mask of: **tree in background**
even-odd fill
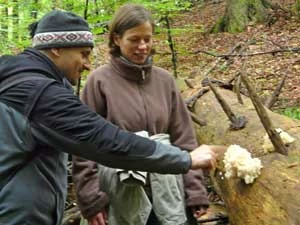
[[[125,2],[140,3],[151,9],[154,13],[155,19],[160,20],[162,16],[168,15],[170,18],[177,12],[183,9],[188,9],[191,5],[191,0],[179,0],[175,1],[171,0],[135,0],[131,1],[123,0],[50,0],[52,1],[44,0],[14,0],[10,1],[6,0],[0,0],[0,50],[0,55],[4,54],[13,53],[30,45],[30,42],[27,29],[28,25],[35,21],[47,12],[53,9],[61,9],[71,11],[86,18],[91,26],[94,34],[104,33],[107,25],[107,24],[116,8],[125,3]]]
[[[224,32],[224,31],[232,33],[239,32],[243,31],[248,24],[253,23],[258,23],[267,21],[267,16],[266,9],[271,6],[266,0],[226,0],[226,8],[224,16],[219,19],[216,24],[212,30],[214,32]]]

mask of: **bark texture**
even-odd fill
[[[245,116],[248,121],[245,128],[238,130],[229,130],[230,122],[211,90],[205,94],[196,102],[194,110],[196,115],[207,123],[205,126],[195,126],[199,143],[222,145],[228,146],[232,144],[237,144],[247,149],[252,153],[252,156],[260,158],[264,167],[260,175],[253,184],[246,184],[239,178],[228,179],[224,177],[224,166],[222,161],[224,152],[220,154],[217,169],[211,173],[212,180],[216,191],[223,198],[227,208],[230,224],[235,225],[296,225],[300,225],[300,121],[294,120],[270,111],[266,109],[275,128],[280,128],[287,132],[297,140],[288,147],[288,155],[286,156],[276,153],[265,153],[262,148],[263,142],[263,137],[266,132],[258,117],[250,98],[243,97],[243,105],[239,104],[236,96],[233,92],[219,88],[218,90],[236,115]]]
[[[222,32],[224,31],[232,33],[239,32],[243,31],[247,25],[251,22],[252,23],[262,22],[266,20],[267,16],[266,12],[266,8],[267,4],[265,0],[227,0],[226,5],[225,15],[219,20],[213,29],[213,32]]]

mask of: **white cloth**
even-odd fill
[[[116,171],[120,178],[120,181],[129,185],[145,185],[146,183],[147,176],[147,172],[137,171],[129,170],[117,169]],[[153,139],[153,135],[152,137],[149,137],[149,133],[146,131],[135,132],[136,136],[137,135],[148,138]],[[156,136],[155,134],[154,136]],[[161,137],[160,138],[161,140]]]

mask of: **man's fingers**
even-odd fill
[[[210,169],[215,167],[216,165],[216,153],[211,149],[209,145],[202,145],[200,146],[190,153],[191,154],[192,164],[192,169],[200,169],[198,168],[205,169]]]

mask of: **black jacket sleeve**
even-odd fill
[[[189,154],[176,147],[163,145],[120,129],[92,111],[77,98],[72,92],[61,85],[57,84],[52,84],[42,93],[33,110],[31,116],[32,133],[37,142],[50,147],[89,159],[110,167],[164,173],[183,173],[187,172],[191,165],[191,160]]]

